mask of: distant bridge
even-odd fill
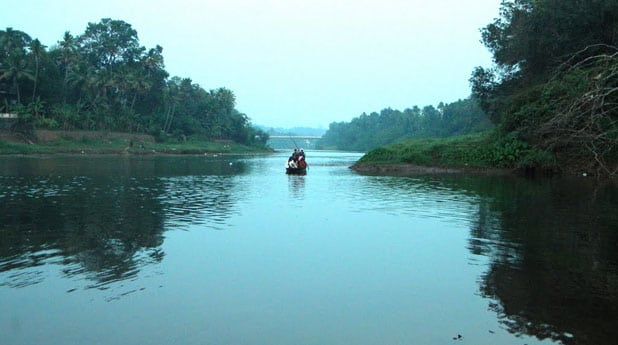
[[[267,145],[274,149],[295,149],[293,148],[315,149],[317,142],[322,138],[319,136],[292,136],[274,135],[269,137]]]
[[[295,140],[298,139],[300,140],[305,139],[320,139],[323,137],[319,136],[291,136],[275,135],[271,135],[270,138],[275,139],[290,139],[290,138]]]

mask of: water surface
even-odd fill
[[[382,177],[358,175],[348,169],[360,154],[310,151],[308,176],[286,176],[282,171],[288,152],[265,157],[106,157],[0,158],[0,344],[451,344],[614,344],[618,334],[615,324],[618,319],[618,189],[611,185],[598,185],[587,180],[531,180],[509,177]]]

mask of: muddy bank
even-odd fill
[[[229,154],[255,154],[272,152],[269,148],[242,145],[228,140],[207,140],[192,138],[182,141],[174,141],[156,142],[152,136],[144,134],[139,134],[97,131],[42,131],[34,131],[32,135],[26,136],[16,133],[8,133],[0,131],[0,155],[47,155],[52,154],[103,155],[206,155]]]
[[[155,139],[152,135],[136,133],[129,133],[102,131],[92,131],[78,130],[74,131],[56,130],[34,130],[31,134],[27,136],[23,134],[6,130],[0,130],[0,141],[29,144],[35,143],[42,144],[48,144],[62,139],[67,140],[79,141],[112,140],[123,140],[128,142],[143,143],[154,143]]]
[[[463,168],[441,167],[434,167],[411,164],[355,164],[349,168],[361,174],[374,175],[410,176],[421,175],[450,175],[455,174],[478,175],[489,175],[493,176],[502,175],[510,175],[519,173],[518,171],[510,169],[480,168]]]

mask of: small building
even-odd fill
[[[8,130],[17,122],[18,116],[17,114],[9,113],[0,113],[0,130]]]

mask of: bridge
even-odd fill
[[[311,149],[315,149],[317,144],[321,137],[317,136],[290,136],[274,135],[269,137],[267,145],[274,149],[287,149],[292,150],[295,148]]]
[[[293,138],[294,140],[299,139],[321,139],[321,136],[289,136],[275,135],[271,135],[270,138],[279,139],[288,139]]]

